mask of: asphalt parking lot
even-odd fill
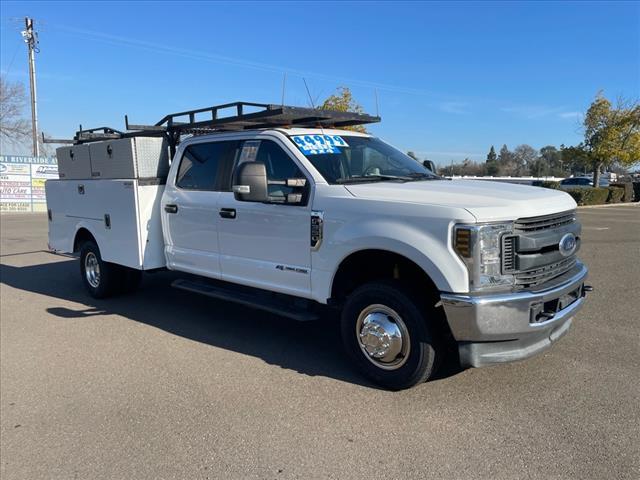
[[[47,217],[35,214],[0,216],[1,238],[0,303],[0,476],[3,480],[94,478],[150,479],[419,478],[488,479],[545,478],[640,479],[640,206],[619,206],[579,210],[583,226],[582,256],[591,269],[589,283],[596,287],[569,334],[545,354],[523,362],[454,373],[407,391],[393,393],[377,389],[354,372],[340,350],[337,328],[324,322],[300,323],[170,288],[171,272],[149,275],[137,294],[98,302],[83,291],[76,260],[46,253]]]

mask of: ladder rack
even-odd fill
[[[302,107],[244,102],[235,102],[215,106],[169,114],[153,125],[130,124],[127,114],[125,117],[126,133],[109,127],[102,127],[85,130],[80,126],[73,139],[67,140],[42,139],[48,143],[64,143],[79,144],[112,139],[136,137],[154,137],[163,136],[167,138],[173,154],[180,141],[181,136],[191,134],[195,135],[225,131],[286,127],[331,128],[339,128],[380,122],[380,117],[356,112],[345,112]]]

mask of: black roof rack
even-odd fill
[[[107,127],[83,130],[81,126],[72,140],[45,140],[49,143],[69,143],[78,144],[110,139],[145,136],[166,136],[173,151],[179,142],[181,135],[210,133],[220,131],[231,131],[251,129],[286,127],[336,128],[380,122],[380,117],[356,112],[345,112],[310,108],[247,102],[236,102],[170,114],[153,125],[142,125],[130,124],[127,116],[125,116],[126,133]]]

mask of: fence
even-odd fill
[[[54,158],[21,156],[10,156],[0,155],[0,212],[46,212],[45,183],[46,179],[58,179],[58,173],[57,160]]]

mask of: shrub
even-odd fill
[[[609,192],[606,202],[609,203],[620,203],[622,200],[625,192],[624,188],[616,186],[610,186],[606,188]]]
[[[560,188],[560,184],[559,182],[551,181],[534,181],[532,185],[534,186],[553,189],[558,189]]]
[[[574,188],[566,190],[567,193],[572,196],[578,205],[596,205],[605,203],[609,195],[609,188],[599,188],[587,187],[585,188]]]
[[[623,183],[613,183],[609,185],[612,187],[618,187],[624,189],[624,193],[622,197],[622,202],[632,202],[634,198],[634,191],[633,184],[629,182]]]

